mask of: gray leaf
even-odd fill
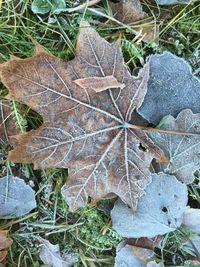
[[[174,230],[181,225],[182,221],[183,213],[185,209],[187,202],[187,187],[176,179],[174,176],[166,174],[160,173],[162,174],[152,174],[152,181],[146,189],[146,194],[139,199],[137,213],[133,213],[131,209],[127,206],[120,200],[117,200],[113,209],[111,212],[113,227],[121,236],[130,238],[131,237],[137,238],[140,237],[152,237],[157,235],[161,235]]]
[[[157,133],[149,133],[149,137],[163,150],[165,154],[169,159],[169,163],[156,164],[155,167],[158,170],[164,171],[166,173],[172,174],[176,176],[178,180],[188,184],[192,182],[195,178],[193,174],[196,170],[200,168],[200,155],[199,157],[200,149],[200,113],[194,115],[191,110],[186,109],[180,112],[176,119],[170,115],[166,117],[161,121],[160,126],[161,129],[177,131],[182,132],[197,133],[197,135],[181,135]]]
[[[187,4],[191,2],[191,0],[157,0],[157,3],[161,5],[165,5],[180,4]]]
[[[17,177],[10,176],[6,177],[0,178],[0,218],[13,218],[20,217],[28,213],[33,209],[36,207],[35,194],[31,187],[25,184],[24,180]]]
[[[158,55],[154,55],[150,57],[150,76],[148,86],[148,90],[143,103],[139,111],[140,115],[141,115],[150,122],[156,124],[165,116],[169,114],[173,116],[177,116],[180,111],[184,109],[189,108],[195,113],[200,112],[200,107],[199,103],[200,99],[200,80],[192,74],[192,70],[189,64],[184,60],[168,52],[164,52],[163,54]]]
[[[197,234],[200,234],[200,209],[196,209],[188,207],[187,208],[184,213],[183,220],[183,225],[187,226],[188,228]]]
[[[39,255],[44,264],[45,264],[49,267],[68,267],[73,266],[77,259],[77,256],[74,254],[70,254],[65,257],[61,257],[60,248],[59,250],[59,245],[55,245],[51,244],[48,240],[46,240],[40,237],[36,239],[38,239],[42,245],[41,250]]]
[[[126,246],[119,250],[117,253],[115,260],[115,266],[113,267],[146,267],[146,261],[151,259],[153,255],[153,251],[148,249],[141,248],[128,245],[126,245]]]

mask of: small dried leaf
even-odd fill
[[[132,23],[139,20],[143,19],[145,16],[145,14],[142,8],[142,6],[139,0],[120,0],[120,2],[118,3],[113,3],[111,7],[112,7],[112,11],[116,19],[122,22],[127,24]]]
[[[194,133],[194,135],[173,135],[161,133],[149,133],[149,137],[160,147],[162,148],[166,155],[169,159],[168,163],[162,163],[154,165],[155,169],[158,171],[163,171],[170,174],[174,175],[181,181],[188,184],[192,182],[195,178],[194,173],[196,170],[200,168],[200,159],[199,155],[200,151],[200,113],[194,115],[191,110],[187,109],[182,111],[178,115],[176,119],[170,115],[166,117],[161,121],[160,125],[160,129],[167,130],[172,130],[180,132],[185,132]]]
[[[121,236],[130,238],[131,237],[137,238],[140,237],[152,237],[157,235],[161,235],[168,232],[173,231],[180,226],[182,222],[183,212],[185,209],[187,202],[187,187],[183,184],[178,181],[174,176],[165,174],[152,174],[152,182],[147,186],[145,195],[141,197],[138,203],[138,208],[135,213],[126,205],[121,201],[117,200],[113,209],[111,212],[111,215],[113,227]]]
[[[185,211],[184,210],[183,219],[183,225],[187,226],[188,228],[197,234],[200,234],[200,209],[196,209],[188,207],[187,207]]]
[[[200,112],[200,80],[192,74],[192,70],[190,66],[186,61],[181,58],[174,55],[168,52],[164,52],[163,54],[158,54],[150,56],[150,76],[148,84],[148,90],[143,103],[139,110],[140,115],[141,115],[151,123],[158,124],[161,119],[165,116],[169,114],[173,116],[177,116],[180,111],[184,109],[189,108],[195,113]]]
[[[144,40],[145,41],[150,41],[155,40],[156,37],[158,33],[158,28],[156,25],[156,23],[143,12],[142,6],[139,0],[120,0],[120,2],[111,5],[113,16],[119,21],[126,24],[130,24],[138,21],[139,22],[134,24],[134,31],[137,32],[138,37]]]
[[[12,244],[13,240],[12,242],[12,239],[8,238],[7,237],[6,231],[4,231],[0,230],[0,262],[1,262],[5,259],[7,255],[7,251],[5,249],[9,248]]]
[[[77,260],[77,256],[74,254],[70,254],[64,257],[65,256],[61,256],[59,245],[55,245],[51,244],[48,240],[46,240],[40,237],[38,239],[41,244],[41,248],[39,256],[43,263],[49,267],[70,267],[74,265],[74,264]]]
[[[33,209],[36,207],[35,194],[35,193],[31,188],[31,187],[25,184],[24,180],[21,179],[17,177],[10,176],[6,177],[0,178],[0,218],[13,218],[20,217],[28,213]]]
[[[111,44],[103,39],[87,24],[83,24],[79,35],[75,59],[67,63],[39,49],[33,57],[26,59],[13,59],[0,66],[0,77],[9,90],[9,97],[25,103],[43,116],[44,123],[39,129],[31,131],[19,138],[18,146],[9,153],[9,160],[16,162],[33,163],[35,168],[59,167],[64,168],[69,168],[69,178],[67,184],[63,187],[62,192],[72,210],[85,206],[89,196],[96,201],[112,192],[120,197],[135,210],[138,198],[142,195],[146,186],[150,181],[150,172],[149,167],[153,158],[159,159],[164,153],[156,146],[141,128],[133,129],[131,123],[135,122],[132,117],[133,111],[140,107],[146,93],[149,74],[149,68],[148,63],[141,69],[137,77],[131,75],[125,66],[122,53],[118,42]],[[74,80],[92,77],[106,77],[113,76],[120,83],[125,85],[124,89],[118,88],[110,89],[97,93],[93,90],[82,88],[74,83]]]
[[[109,89],[115,88],[119,88],[123,89],[125,86],[125,84],[118,82],[116,78],[113,76],[108,76],[104,77],[91,77],[80,79],[74,80],[75,83],[81,87],[85,89],[91,89],[95,91],[96,92],[100,92]]]

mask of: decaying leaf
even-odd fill
[[[146,188],[146,194],[139,199],[137,211],[134,214],[131,209],[120,200],[117,200],[113,209],[111,212],[112,224],[113,227],[121,236],[130,238],[131,237],[137,238],[138,237],[153,237],[157,235],[161,235],[168,232],[173,231],[182,224],[183,215],[187,202],[187,187],[176,179],[174,176],[166,174],[160,173],[162,174],[152,174],[152,182]]]
[[[6,232],[7,231],[4,231],[0,230],[0,263],[4,260],[7,255],[7,253],[6,249],[10,247],[11,246],[13,241],[11,240],[13,239],[8,238]]]
[[[115,260],[115,267],[147,267],[148,262],[152,259],[154,255],[153,251],[148,249],[136,247],[134,246],[126,245],[126,246],[122,248],[118,251],[117,252]]]
[[[140,71],[137,77],[131,76],[124,64],[122,53],[118,42],[111,44],[103,39],[85,23],[82,27],[79,35],[76,55],[75,59],[67,63],[47,53],[37,46],[35,55],[27,59],[12,59],[0,66],[0,78],[9,90],[9,98],[23,102],[43,116],[44,122],[40,128],[19,137],[18,146],[9,154],[9,160],[16,162],[34,163],[35,168],[58,167],[69,168],[69,179],[67,184],[63,187],[62,192],[66,198],[71,210],[85,206],[89,196],[95,201],[113,192],[134,209],[136,208],[137,200],[144,192],[145,187],[151,181],[149,167],[153,158],[159,158],[163,156],[162,150],[156,146],[142,129],[133,125],[132,113],[140,107],[146,93],[149,74],[149,67],[147,63]],[[91,77],[104,77],[112,75],[121,84],[125,84],[125,89],[118,88],[110,89],[97,93],[93,90],[82,88],[74,83],[75,80]]]
[[[13,218],[20,217],[26,214],[36,207],[35,194],[31,187],[25,184],[24,180],[17,177],[10,176],[6,177],[0,178],[0,218]]]
[[[41,245],[41,248],[39,256],[43,263],[49,267],[69,267],[74,265],[74,264],[77,260],[77,255],[73,254],[69,254],[64,256],[61,256],[59,245],[55,245],[51,244],[48,240],[46,240],[40,237],[38,239]]]
[[[115,88],[119,88],[123,89],[125,86],[125,84],[121,83],[120,84],[114,76],[107,76],[105,77],[91,77],[79,79],[75,80],[74,82],[78,85],[84,89],[91,89],[95,91],[96,92],[100,92],[109,89]]]
[[[17,144],[16,143],[16,140],[15,135],[19,134],[19,129],[16,128],[16,124],[12,114],[12,111],[10,101],[6,100],[1,100],[0,103],[0,145],[2,145],[4,147],[8,145],[8,144],[13,145]]]
[[[139,108],[139,113],[151,123],[158,124],[161,119],[165,116],[170,114],[173,116],[177,116],[180,111],[184,109],[189,108],[195,113],[200,112],[200,80],[192,74],[192,70],[190,66],[186,61],[181,58],[174,55],[169,52],[164,52],[163,54],[153,55],[150,58],[150,76],[148,84],[148,90],[143,103],[140,109]]]
[[[142,6],[139,0],[120,0],[120,2],[118,3],[112,3],[112,11],[115,17],[115,18],[124,23],[129,24],[127,23],[132,23],[139,20],[143,19],[145,16]]]
[[[127,238],[120,242],[117,247],[117,251],[121,250],[121,249],[127,245],[137,247],[143,248],[151,250],[153,250],[157,247],[160,248],[161,242],[161,240],[164,238],[161,236],[156,236],[152,238],[141,237],[143,238]]]
[[[150,18],[146,15],[139,0],[120,0],[120,2],[118,3],[113,3],[111,6],[112,12],[115,18],[119,21],[125,24],[132,24],[136,22],[133,28],[135,32],[137,32],[138,37],[144,40],[145,41],[150,41],[155,40],[158,32],[158,28],[155,22]]]
[[[140,237],[142,238],[129,238],[124,240],[118,245],[118,249],[121,249],[119,248],[123,247],[128,244],[129,245],[144,248],[154,250],[155,247],[160,247],[161,240],[164,238],[161,236],[156,236],[152,238]]]
[[[195,233],[200,235],[200,209],[196,209],[188,207],[187,207],[185,211],[184,210],[183,219],[183,225],[187,226],[187,227]]]
[[[200,151],[200,138],[198,134],[200,133],[200,113],[194,115],[191,110],[187,109],[180,112],[176,118],[170,115],[166,117],[161,121],[160,125],[160,129],[168,130],[172,130],[182,132],[186,132],[197,133],[197,135],[173,135],[161,133],[149,133],[149,135],[154,142],[160,147],[162,148],[166,155],[169,159],[169,163],[163,163],[155,165],[156,169],[176,176],[179,180],[185,183],[190,183],[195,179],[194,172],[200,168],[200,159],[199,155]]]

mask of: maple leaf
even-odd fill
[[[185,135],[174,135],[163,133],[154,132],[148,134],[154,142],[160,147],[162,148],[169,160],[167,163],[159,163],[154,165],[156,171],[158,172],[162,171],[176,176],[177,179],[187,184],[192,183],[195,178],[194,174],[200,167],[200,161],[199,157],[200,147],[200,113],[194,114],[190,109],[185,109],[180,112],[176,118],[170,115],[163,118],[160,123],[160,129],[167,130],[173,130],[179,132],[185,132]],[[187,132],[191,132],[195,134],[188,136]]]
[[[87,23],[80,31],[75,59],[67,63],[49,54],[37,46],[35,55],[27,59],[20,59],[14,58],[0,66],[0,74],[2,81],[9,90],[8,98],[23,102],[43,116],[44,122],[40,128],[20,136],[16,148],[9,155],[9,160],[16,162],[33,163],[35,168],[59,167],[69,168],[69,178],[67,183],[61,191],[66,198],[71,210],[85,206],[89,196],[94,200],[98,200],[111,192],[117,195],[135,210],[138,198],[144,193],[144,189],[151,180],[149,167],[153,158],[159,158],[163,156],[162,150],[152,142],[143,129],[134,125],[133,111],[140,107],[146,93],[149,74],[149,65],[147,64],[140,71],[137,77],[131,76],[124,63],[122,53],[118,42],[110,44],[98,35],[94,29],[89,28]],[[95,85],[91,87],[91,77],[104,77],[106,81],[108,76],[114,77],[120,85],[118,88],[104,90],[98,93],[94,91]],[[90,78],[90,88],[80,87],[76,80]]]

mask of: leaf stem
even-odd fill
[[[191,136],[196,135],[200,135],[200,133],[196,133],[184,132],[179,131],[167,130],[150,127],[147,127],[143,126],[133,125],[128,123],[126,127],[127,128],[129,128],[137,130],[142,130],[146,132],[154,132],[166,134],[183,135],[187,135]]]

